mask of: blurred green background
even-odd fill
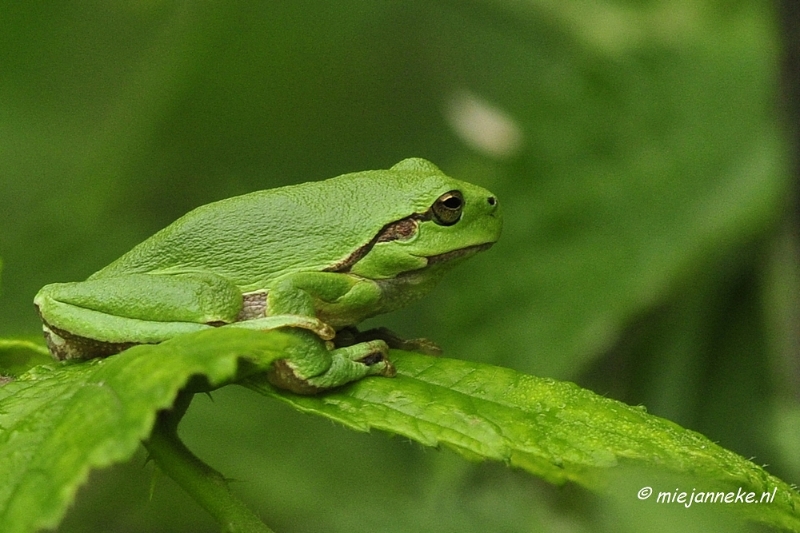
[[[503,205],[506,224],[501,242],[451,274],[432,295],[399,313],[371,320],[410,337],[427,336],[442,344],[448,356],[508,366],[523,372],[569,380],[695,429],[791,482],[800,483],[799,261],[788,138],[779,103],[781,44],[776,4],[757,0],[491,0],[288,2],[3,2],[0,8],[0,255],[4,263],[0,291],[0,336],[39,335],[31,298],[47,282],[81,280],[193,207],[236,194],[390,165],[410,155],[429,158],[450,174],[493,190]],[[185,442],[214,467],[239,481],[234,487],[278,532],[435,531],[676,531],[708,531],[716,519],[673,508],[646,515],[632,485],[619,499],[596,497],[574,486],[558,488],[497,464],[470,464],[449,451],[426,450],[403,439],[359,434],[301,414],[242,389],[231,387],[197,399],[182,425]],[[217,531],[217,526],[167,478],[157,477],[152,501],[149,496],[152,473],[141,454],[129,463],[93,474],[59,531]]]

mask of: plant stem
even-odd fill
[[[224,533],[274,533],[237,497],[231,491],[225,478],[219,473],[204,463],[189,450],[178,437],[177,426],[190,404],[193,394],[183,392],[177,398],[174,408],[160,413],[150,438],[144,444],[150,455],[160,469],[175,481],[207,511],[211,514],[220,525]]]

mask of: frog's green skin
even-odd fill
[[[348,174],[331,179],[251,193],[196,208],[83,282],[46,285],[35,298],[50,350],[59,359],[103,357],[137,344],[158,343],[180,334],[216,327],[244,327],[263,330],[290,327],[306,344],[273,369],[273,383],[300,392],[312,392],[337,386],[370,374],[393,375],[385,341],[376,339],[334,349],[329,341],[337,330],[355,325],[367,317],[397,309],[425,295],[452,266],[497,241],[502,226],[496,198],[486,189],[445,176],[435,165],[423,159],[406,159],[389,169]]]

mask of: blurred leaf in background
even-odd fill
[[[762,464],[791,483],[800,481],[798,418],[798,244],[788,216],[794,187],[777,104],[780,50],[776,5],[762,0],[573,0],[476,0],[417,3],[349,0],[328,4],[304,0],[288,3],[87,2],[79,5],[4,2],[0,11],[0,255],[4,261],[0,335],[32,334],[39,328],[31,298],[47,282],[81,280],[193,207],[234,194],[386,166],[412,155],[432,159],[447,173],[492,189],[504,205],[505,235],[494,248],[456,271],[422,303],[370,322],[440,342],[449,356],[491,362],[542,376],[571,380],[683,424]],[[636,495],[603,502],[573,487],[558,490],[497,465],[470,465],[448,453],[424,451],[399,439],[361,435],[292,412],[241,389],[224,390],[214,394],[215,403],[198,400],[183,425],[185,440],[210,464],[242,482],[238,489],[278,531],[640,531]],[[215,526],[166,479],[158,478],[153,501],[148,503],[149,474],[138,462],[94,474],[61,530],[213,531]],[[686,528],[707,531],[707,524],[673,512]]]

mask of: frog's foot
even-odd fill
[[[379,339],[333,350],[330,354],[331,358],[331,363],[327,370],[319,375],[307,377],[303,375],[302,371],[289,358],[276,361],[269,370],[267,376],[270,383],[277,387],[299,394],[313,394],[349,383],[369,375],[379,375],[389,377],[396,375],[396,370],[387,357],[388,347],[384,341]]]
[[[432,341],[425,338],[405,339],[401,337],[388,328],[382,327],[374,328],[361,332],[355,327],[349,326],[339,330],[334,341],[335,345],[338,347],[350,346],[357,343],[373,341],[374,340],[383,340],[390,348],[417,352],[427,355],[438,356],[444,352],[439,345]]]
[[[337,333],[331,326],[315,317],[286,314],[251,319],[240,321],[225,325],[225,327],[234,327],[259,330],[264,331],[282,328],[293,327],[305,329],[314,333],[320,338],[325,341],[333,339]]]

